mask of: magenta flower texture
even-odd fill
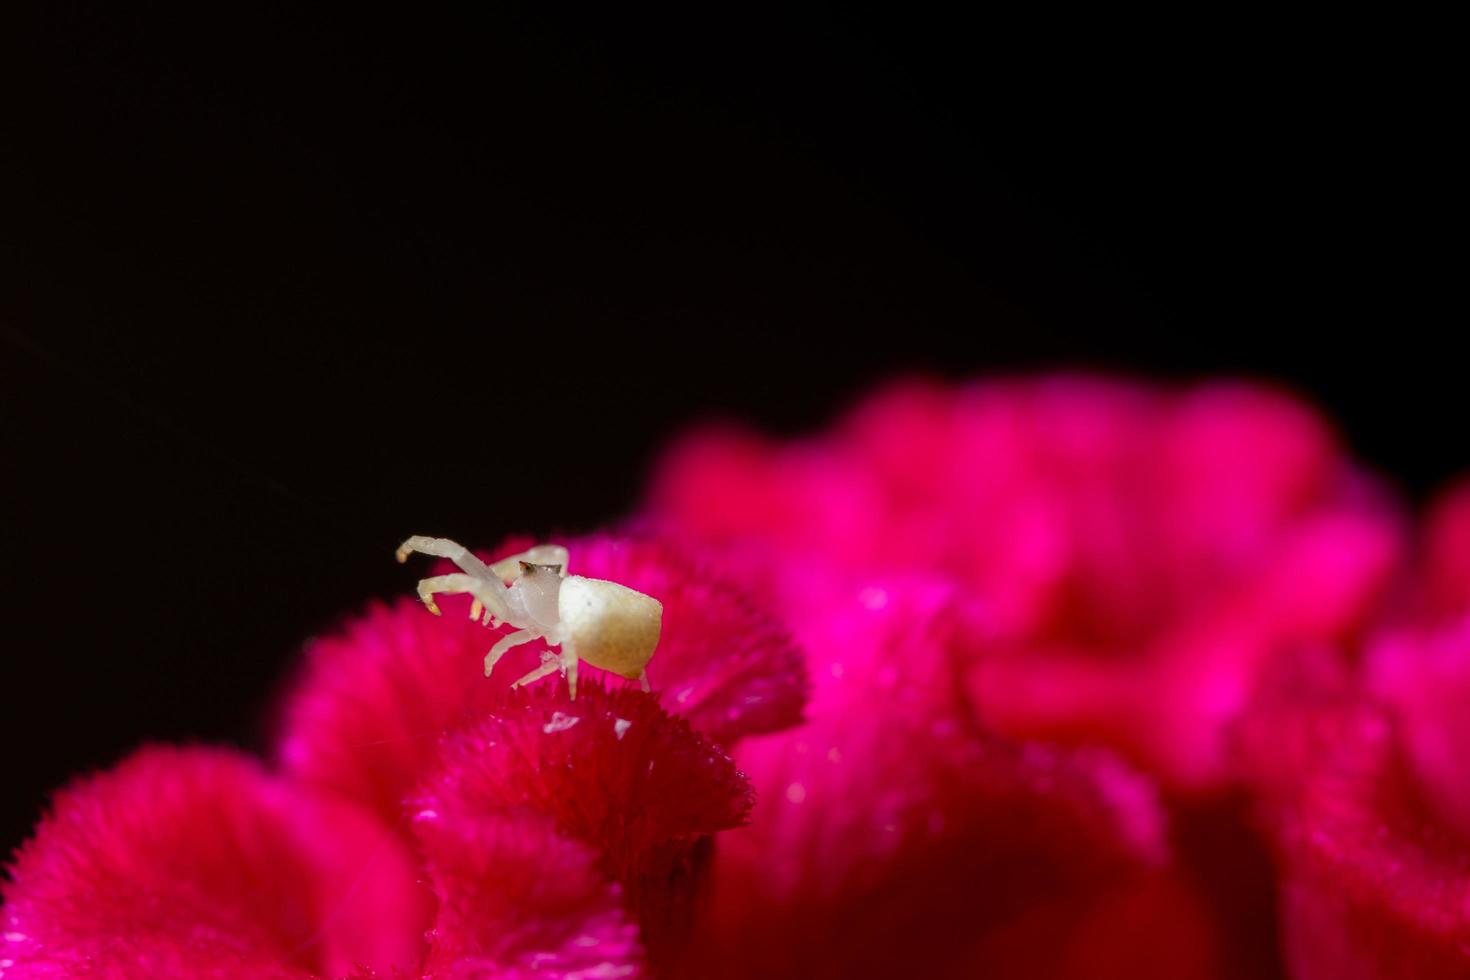
[[[1386,616],[1390,623],[1366,647],[1363,658],[1292,673],[1252,722],[1248,743],[1259,776],[1262,810],[1279,848],[1286,950],[1294,975],[1301,978],[1458,977],[1470,974],[1470,797],[1466,787],[1464,761],[1470,746],[1470,605],[1461,572],[1470,567],[1470,537],[1463,535],[1464,489],[1459,487],[1432,507],[1410,592]]]
[[[376,606],[347,624],[343,632],[312,642],[299,681],[286,699],[279,749],[282,766],[298,778],[339,791],[375,809],[390,824],[402,816],[402,802],[439,759],[438,736],[471,724],[503,701],[508,683],[535,665],[546,646],[538,641],[513,650],[497,668],[497,680],[480,677],[480,661],[498,636],[468,619],[469,599],[452,595],[442,600],[443,617],[430,617],[416,601],[405,599],[388,608]],[[720,572],[652,537],[603,537],[570,542],[578,574],[606,577],[659,596],[665,610],[657,664],[651,667],[660,703],[727,745],[744,735],[787,727],[799,721],[805,697],[805,665],[780,621]],[[627,683],[588,667],[587,676],[601,676],[614,687]],[[511,542],[488,557],[515,553],[524,543]]]
[[[1401,548],[1400,516],[1387,495],[1344,456],[1326,423],[1306,406],[1271,389],[1228,382],[1177,390],[1082,377],[1059,376],[958,386],[912,383],[881,391],[820,436],[782,445],[731,431],[696,432],[672,450],[654,486],[652,512],[698,539],[732,546],[754,566],[815,560],[858,569],[915,569],[946,575],[961,584],[980,616],[972,628],[964,683],[988,725],[1013,735],[1112,745],[1180,791],[1215,791],[1230,783],[1228,730],[1248,701],[1262,664],[1286,646],[1351,637],[1361,626],[1396,567]]]
[[[751,826],[722,836],[716,847],[711,906],[686,975],[800,977],[891,976],[910,970],[932,976],[1134,976],[1145,962],[1158,977],[1208,962],[1214,935],[1186,889],[1171,881],[1167,820],[1150,781],[1103,750],[1075,750],[1011,741],[978,727],[953,683],[961,620],[954,616],[952,586],[898,575],[846,587],[816,573],[784,578],[803,614],[799,636],[809,652],[815,691],[806,726],[745,741],[734,751],[761,799]],[[1129,902],[1144,904],[1142,917],[1172,925],[1166,937],[1105,930],[1099,941],[1050,946],[1036,942],[1047,933],[1076,935],[1087,922],[1115,921]]]
[[[152,748],[137,753],[110,772],[82,780],[60,794],[32,840],[18,853],[5,894],[0,955],[7,980],[36,977],[274,977],[343,976],[359,966],[380,971],[417,962],[430,909],[429,896],[418,883],[410,854],[371,814],[267,774],[259,764],[227,750]]]
[[[62,791],[10,865],[0,917],[0,979],[46,977],[793,978],[890,976],[1227,980],[1470,976],[1470,801],[1462,773],[1470,736],[1470,483],[1448,489],[1415,527],[1390,491],[1349,457],[1328,423],[1307,405],[1271,387],[1225,381],[1185,387],[1060,375],[956,385],[914,381],[878,391],[822,433],[784,442],[730,429],[697,431],[670,448],[641,510],[623,530],[566,539],[571,573],[621,583],[661,602],[661,635],[647,668],[653,690],[586,666],[575,701],[556,675],[510,690],[548,651],[542,639],[512,649],[486,678],[484,654],[512,628],[472,621],[468,596],[376,603],[310,642],[275,716],[269,762],[229,749],[148,747]],[[500,559],[536,542],[517,538],[481,554]]]

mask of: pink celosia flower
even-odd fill
[[[1266,715],[1255,754],[1261,766],[1267,819],[1278,844],[1282,873],[1280,900],[1284,949],[1292,977],[1302,980],[1384,980],[1390,978],[1429,980],[1470,975],[1470,838],[1465,827],[1429,798],[1433,787],[1406,754],[1401,716],[1358,695],[1327,703],[1297,691],[1281,713]]]
[[[1442,978],[1470,976],[1470,794],[1465,777],[1470,737],[1470,592],[1458,592],[1470,539],[1463,535],[1461,491],[1442,500],[1432,511],[1417,587],[1403,604],[1407,617],[1372,642],[1360,665],[1318,662],[1309,673],[1298,663],[1248,725],[1246,744],[1260,783],[1267,823],[1277,840],[1283,866],[1282,905],[1284,943],[1294,978]]]
[[[292,977],[357,975],[361,971],[439,977],[613,978],[645,975],[645,947],[655,963],[676,956],[685,937],[704,835],[741,823],[752,804],[748,784],[719,751],[640,691],[605,691],[593,680],[575,703],[551,686],[501,696],[497,710],[446,742],[436,773],[424,784],[412,811],[413,848],[357,805],[269,776],[255,763],[227,750],[149,749],[62,794],[52,814],[19,855],[5,899],[0,975],[10,980],[37,977]]]
[[[1366,665],[1368,690],[1393,711],[1402,753],[1428,805],[1447,821],[1463,829],[1470,843],[1470,779],[1466,779],[1466,760],[1470,758],[1470,637],[1470,606],[1463,617],[1433,630],[1396,632],[1380,639],[1370,650]]]
[[[372,807],[389,822],[398,822],[403,801],[439,758],[439,737],[476,722],[502,704],[509,683],[535,665],[546,647],[539,641],[511,650],[488,681],[482,676],[482,657],[499,636],[467,619],[468,599],[445,596],[442,617],[431,616],[416,601],[402,600],[387,608],[375,606],[337,635],[311,643],[306,668],[284,706],[280,756],[285,769],[306,781],[334,789]],[[598,537],[568,542],[574,572],[615,581],[657,597],[664,605],[663,634],[649,670],[660,703],[721,743],[730,744],[743,735],[779,730],[800,720],[806,684],[803,660],[779,622],[717,570],[653,537],[641,535],[626,538]],[[488,557],[514,553],[523,543],[511,542]],[[604,678],[615,687],[627,683],[619,678]],[[583,676],[604,676],[588,666]]]
[[[1210,976],[1214,934],[1194,895],[1169,875],[1165,822],[1148,781],[1103,753],[1012,743],[978,730],[956,685],[959,618],[950,584],[912,575],[857,577],[813,562],[789,565],[778,574],[778,588],[809,657],[815,686],[807,724],[788,732],[746,740],[735,751],[761,799],[750,827],[722,835],[716,843],[711,902],[681,974],[702,977],[1014,976]],[[1146,933],[1127,925],[1148,920]]]
[[[468,599],[445,598],[440,619],[410,600],[375,608],[316,642],[281,711],[277,775],[231,751],[150,749],[66,791],[18,858],[0,910],[0,977],[147,976],[701,977],[1217,977],[1249,975],[1231,895],[1202,893],[1210,842],[1227,841],[1215,863],[1240,860],[1234,836],[1214,838],[1165,811],[1157,789],[1218,791],[1249,773],[1282,866],[1283,944],[1296,977],[1470,976],[1470,799],[1459,773],[1470,746],[1470,628],[1457,619],[1470,605],[1470,490],[1439,506],[1415,593],[1357,666],[1335,652],[1356,645],[1399,554],[1398,520],[1310,410],[1271,390],[1227,383],[1183,391],[1065,376],[958,388],[910,384],[879,393],[823,437],[783,446],[733,432],[692,438],[670,456],[653,497],[651,532],[570,541],[572,572],[620,582],[663,601],[663,636],[649,669],[654,695],[587,668],[576,702],[555,678],[514,693],[508,684],[539,661],[541,642],[514,649],[486,681],[480,662],[498,635],[467,619]]]
[[[1444,617],[1466,614],[1470,609],[1470,478],[1451,487],[1437,498],[1426,517],[1425,569],[1420,592],[1427,602],[1429,615]]]
[[[954,578],[983,614],[973,622],[965,684],[987,724],[1013,735],[1112,745],[1182,789],[1215,789],[1228,782],[1228,733],[1270,655],[1297,644],[1338,640],[1358,630],[1396,562],[1400,538],[1396,517],[1342,455],[1329,428],[1308,408],[1273,390],[1240,384],[1213,384],[1183,391],[1063,376],[953,388],[911,383],[879,393],[822,437],[781,446],[729,431],[694,435],[671,453],[656,482],[650,510],[676,529],[729,547],[750,567],[818,558],[852,569],[925,570]]]
[[[745,786],[700,737],[659,710],[660,703],[712,738],[725,742],[791,725],[800,719],[806,688],[805,663],[779,622],[717,571],[651,535],[567,541],[575,573],[613,580],[657,597],[664,605],[662,638],[649,669],[656,695],[623,690],[627,682],[588,668],[576,703],[555,679],[532,686],[526,695],[512,697],[509,683],[536,663],[545,646],[539,641],[511,651],[488,681],[481,673],[482,659],[498,635],[467,619],[468,599],[446,596],[438,619],[410,600],[372,609],[340,635],[312,643],[305,672],[285,705],[280,757],[288,773],[362,802],[399,828],[407,811],[419,814],[416,837],[445,833],[424,828],[424,814],[436,814],[471,840],[473,852],[489,862],[501,847],[520,854],[501,827],[505,806],[528,807],[525,793],[542,792],[532,808],[553,827],[594,849],[601,871],[616,881],[654,961],[667,957],[685,930],[677,921],[695,879],[690,851],[695,839],[743,818]],[[617,768],[628,763],[655,767],[656,778]],[[623,840],[630,827],[649,836],[634,846]],[[427,795],[403,809],[425,778]],[[523,542],[511,542],[489,557],[521,550]],[[466,812],[490,814],[483,826],[465,818]],[[604,821],[595,827],[577,823],[595,813]]]
[[[654,591],[665,604],[665,632],[654,667],[661,691],[652,696],[589,672],[575,702],[558,682],[509,691],[515,665],[487,681],[480,664],[495,635],[468,620],[463,605],[447,600],[442,620],[415,604],[375,609],[338,638],[318,642],[284,713],[283,778],[236,754],[209,750],[149,750],[67,792],[17,860],[14,884],[6,889],[3,976],[367,976],[606,978],[640,976],[680,955],[710,833],[742,823],[752,803],[748,783],[699,728],[727,742],[799,720],[805,695],[804,662],[778,623],[716,574],[650,537],[574,542],[578,570]]]
[[[349,804],[306,792],[265,773],[258,764],[226,750],[153,748],[137,753],[111,772],[81,780],[58,796],[51,812],[16,857],[0,914],[0,975],[9,980],[49,977],[274,977],[343,976],[359,966],[377,970],[415,967],[421,956],[430,897],[416,881],[408,851],[370,816]]]
[[[645,944],[656,964],[672,957],[689,928],[685,918],[696,882],[697,846],[702,837],[744,822],[752,804],[749,785],[724,755],[677,718],[664,713],[649,696],[635,690],[606,690],[594,680],[574,703],[554,687],[539,687],[509,699],[499,711],[447,741],[438,770],[425,782],[414,802],[416,832],[439,836],[443,821],[459,827],[492,826],[498,843],[508,842],[501,825],[539,815],[549,827],[596,850],[598,867],[621,887],[625,903],[641,924]]]
[[[422,973],[431,978],[496,978],[506,980],[636,977],[646,975],[637,925],[625,907],[618,887],[599,869],[597,849],[560,834],[552,822],[532,814],[511,814],[493,817],[423,819],[415,828],[438,903],[431,948]]]

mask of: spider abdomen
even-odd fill
[[[654,598],[614,582],[569,575],[561,584],[558,602],[561,635],[572,646],[579,658],[592,665],[630,679],[638,678],[656,648],[661,630],[662,604]]]

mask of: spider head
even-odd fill
[[[559,620],[558,606],[560,589],[563,581],[560,565],[541,564],[521,561],[519,565],[519,573],[510,587],[513,604],[519,604],[532,619],[542,626],[555,626]]]

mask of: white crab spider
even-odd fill
[[[488,566],[463,546],[448,539],[417,536],[408,538],[395,553],[400,564],[413,552],[448,558],[463,571],[424,579],[418,583],[418,594],[431,613],[440,614],[433,595],[467,593],[473,597],[470,618],[480,618],[487,627],[506,622],[519,629],[496,642],[484,659],[485,676],[489,677],[497,661],[511,648],[543,636],[550,646],[560,646],[560,654],[544,653],[542,664],[512,684],[513,689],[560,670],[566,675],[571,698],[575,700],[579,660],[640,683],[644,691],[651,690],[645,668],[659,642],[662,608],[660,601],[617,583],[567,574],[568,550],[560,545],[543,544]]]

